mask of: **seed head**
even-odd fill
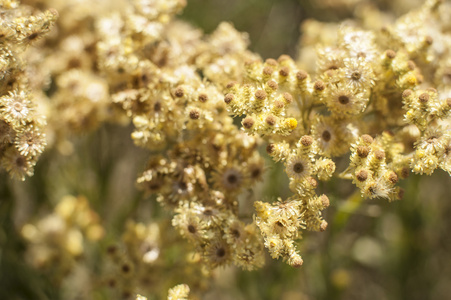
[[[370,144],[373,143],[373,139],[370,135],[366,134],[365,134],[361,136],[362,141],[366,144]]]
[[[308,177],[307,180],[308,184],[313,188],[315,188],[319,185],[318,184],[317,180],[312,177]]]
[[[205,94],[199,94],[198,99],[200,102],[204,103],[208,100],[208,96]]]
[[[226,86],[227,89],[230,89],[234,87],[237,83],[236,81],[231,81],[233,82],[229,82]]]
[[[370,151],[370,148],[366,146],[358,146],[356,150],[357,154],[360,158],[366,158],[368,155]]]
[[[272,154],[273,153],[275,149],[275,145],[273,143],[269,143],[271,144],[268,144],[266,148],[266,152],[269,154]]]
[[[388,179],[392,184],[396,184],[398,181],[398,177],[396,173],[392,172],[390,172],[389,176],[388,174]]]
[[[184,95],[184,91],[182,87],[177,87],[174,92],[174,95],[179,98],[183,97]]]
[[[323,194],[320,198],[321,203],[324,208],[325,208],[329,207],[330,203],[330,202],[329,198],[325,195]]]
[[[425,103],[429,101],[430,97],[428,93],[422,93],[421,95],[420,93],[418,100],[419,98],[419,102],[424,104]]]
[[[291,266],[295,268],[299,268],[303,265],[303,261],[301,257],[300,256],[298,257],[292,258],[290,264]]]
[[[265,120],[266,123],[270,126],[274,126],[277,122],[277,121],[276,117],[272,115],[268,115]]]
[[[277,66],[278,64],[276,60],[272,58],[269,58],[265,60],[265,63],[270,66]]]
[[[410,59],[407,63],[407,65],[410,70],[414,70],[416,66],[414,62],[411,60]]]
[[[278,88],[278,84],[273,80],[271,80],[267,82],[267,85],[273,90],[277,90]]]
[[[190,119],[195,120],[199,119],[200,115],[200,113],[198,109],[192,109],[189,113],[189,115]]]
[[[319,80],[317,80],[314,84],[314,89],[317,91],[323,91],[325,89],[325,85],[323,81]]]
[[[289,74],[289,68],[285,66],[286,67],[284,67],[279,70],[279,75],[283,77],[287,77]]]
[[[259,100],[265,100],[267,96],[266,92],[262,90],[257,90],[255,93],[255,98]]]
[[[403,91],[402,96],[404,98],[410,97],[412,95],[413,91],[409,89],[407,89]]]
[[[243,120],[242,124],[244,128],[245,127],[247,129],[251,129],[255,123],[254,119],[251,117],[247,117]]]
[[[367,171],[363,169],[359,171],[356,174],[356,179],[360,182],[365,182],[363,181],[367,180],[368,176],[368,171]]]
[[[278,61],[279,63],[283,63],[284,61],[291,60],[291,57],[289,55],[283,54],[279,56]]]
[[[224,98],[224,102],[227,104],[229,104],[233,101],[235,97],[234,95],[229,93],[230,94],[226,94]]]
[[[328,224],[327,222],[323,220],[320,225],[320,231],[322,232],[326,230],[328,225]]]
[[[263,75],[269,76],[274,72],[273,68],[272,68],[268,66],[266,66],[265,68],[264,66],[262,73],[263,71]]]
[[[301,70],[296,73],[296,77],[298,81],[302,81],[306,79],[308,77],[308,73],[302,70]]]
[[[385,52],[385,56],[390,59],[394,59],[396,55],[396,52],[390,49]]]
[[[285,105],[285,103],[279,100],[275,100],[274,103],[274,107],[276,107],[278,109],[282,109]]]
[[[285,100],[287,104],[289,104],[293,102],[293,98],[291,94],[287,92],[285,92],[284,94],[283,92],[283,97]]]
[[[406,178],[410,175],[410,169],[407,167],[403,167],[401,171],[401,178],[405,179]]]
[[[314,141],[312,137],[307,135],[305,135],[301,137],[300,141],[303,146],[308,147],[311,145],[312,145],[313,141]]]
[[[374,153],[375,157],[377,160],[381,160],[385,158],[385,152],[381,150],[376,150]]]

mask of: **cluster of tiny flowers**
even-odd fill
[[[23,53],[29,45],[33,43],[47,33],[56,21],[57,15],[56,10],[51,10],[35,15],[30,15],[25,7],[20,7],[16,1],[0,1],[0,8],[1,17],[0,22],[0,164],[14,179],[25,180],[26,176],[33,176],[33,169],[46,144],[44,129],[46,125],[45,118],[38,109],[32,89],[29,83],[29,76],[23,58]]]
[[[402,93],[404,106],[406,111],[405,116],[406,121],[416,126],[420,132],[419,138],[415,143],[415,151],[410,161],[410,165],[415,173],[431,175],[438,167],[451,174],[451,133],[449,121],[451,110],[451,98],[444,99],[440,100],[436,89],[430,88],[426,90],[406,90]]]
[[[178,285],[173,287],[169,289],[168,294],[167,300],[188,300],[189,298],[190,289],[188,285],[186,284],[180,284]],[[143,296],[139,295],[137,295],[135,300],[147,300],[147,298]]]
[[[347,172],[352,174],[353,183],[361,190],[363,196],[367,198],[386,198],[390,200],[396,200],[402,198],[402,190],[398,187],[394,188],[400,176],[402,178],[408,175],[407,170],[399,163],[400,157],[400,153],[387,153],[394,148],[384,148],[385,142],[389,139],[387,133],[374,140],[370,135],[363,135],[352,145],[351,152],[351,162]],[[395,172],[398,171],[399,175]]]
[[[193,268],[199,262],[199,258],[190,253],[184,254],[179,257],[175,258],[175,263],[179,265],[175,270],[164,263],[170,252],[181,241],[166,236],[162,231],[169,230],[168,228],[155,222],[147,224],[134,222],[130,220],[127,224],[119,243],[113,244],[107,247],[106,251],[108,263],[104,264],[104,273],[102,281],[111,291],[113,295],[118,295],[120,299],[129,299],[138,292],[144,294],[160,294],[162,286],[167,286],[172,279],[179,280],[184,277],[189,283],[198,287],[203,286],[202,280],[207,278],[205,273],[200,269]],[[161,276],[167,272],[171,273],[171,276]],[[191,278],[186,279],[187,275]]]
[[[248,136],[233,125],[233,120],[227,113],[222,97],[221,87],[202,79],[198,72],[203,69],[210,79],[223,72],[223,67],[218,66],[219,53],[236,57],[245,50],[247,43],[246,36],[238,33],[228,24],[222,24],[208,39],[210,43],[206,43],[201,35],[195,30],[169,19],[165,22],[145,16],[141,10],[132,9],[133,15],[115,15],[99,20],[97,24],[100,40],[97,45],[100,71],[106,74],[112,101],[132,121],[135,129],[131,136],[136,145],[151,150],[165,150],[165,155],[156,154],[151,157],[145,170],[138,178],[138,184],[150,195],[155,194],[162,205],[174,213],[173,224],[185,238],[191,241],[205,264],[210,269],[233,263],[246,269],[252,269],[263,265],[263,244],[255,224],[246,224],[239,219],[238,197],[248,188],[261,179],[264,167],[263,160],[258,153],[259,139]],[[141,27],[132,26],[130,20],[135,20],[134,15],[159,24],[155,31],[143,32]],[[227,69],[228,74],[235,79],[237,71]],[[234,47],[228,45],[237,42],[243,45]],[[190,61],[196,61],[196,66],[190,65]],[[179,49],[187,49],[182,54]]]
[[[265,239],[265,244],[274,258],[282,257],[292,265],[299,265],[302,261],[294,249],[292,240],[298,238],[298,229],[324,230],[327,223],[321,220],[320,211],[329,205],[325,194],[319,197],[313,192],[317,184],[315,177],[320,180],[328,180],[335,170],[335,164],[330,158],[342,156],[351,150],[351,161],[349,167],[340,174],[341,178],[351,179],[365,198],[384,198],[393,200],[402,198],[402,190],[395,185],[399,178],[406,178],[411,170],[421,174],[431,174],[438,166],[449,172],[450,160],[450,98],[439,97],[441,90],[446,96],[450,93],[446,84],[439,81],[426,82],[423,72],[428,74],[436,62],[444,60],[448,50],[434,48],[432,42],[436,39],[449,45],[451,39],[446,24],[446,14],[451,7],[434,0],[426,2],[424,6],[400,18],[393,24],[378,31],[361,28],[357,25],[343,24],[333,29],[338,31],[336,38],[329,41],[321,40],[322,46],[316,48],[316,70],[305,71],[298,66],[310,65],[301,59],[297,62],[284,54],[277,60],[272,59],[247,61],[245,77],[239,82],[231,82],[226,87],[224,99],[230,114],[242,117],[242,129],[250,135],[258,135],[269,142],[267,149],[272,159],[285,163],[285,171],[290,179],[290,188],[296,195],[272,205],[257,202],[257,223]],[[316,36],[321,29],[326,34],[331,27],[312,22],[302,29],[309,32],[308,26],[314,26]],[[417,20],[423,20],[431,25],[428,30]],[[433,88],[422,89],[428,85],[436,86],[440,92]]]
[[[302,265],[302,259],[296,251],[295,240],[301,237],[299,230],[304,229],[316,231],[324,231],[328,223],[322,219],[321,211],[329,206],[329,198],[325,195],[317,196],[315,190],[318,185],[317,180],[326,181],[330,179],[335,170],[335,164],[330,158],[318,157],[317,142],[310,136],[306,135],[301,137],[299,141],[290,148],[286,142],[285,147],[279,147],[275,144],[268,144],[267,151],[272,157],[285,163],[285,171],[290,180],[289,188],[295,194],[286,200],[280,200],[272,205],[259,201],[255,202],[256,212],[256,221],[265,239],[265,244],[273,258],[281,257],[291,265],[297,267]]]
[[[168,300],[187,300],[189,295],[190,289],[188,285],[184,284],[180,284],[172,288],[168,291]]]
[[[263,266],[265,246],[273,259],[281,259],[293,267],[299,267],[304,262],[296,247],[303,230],[324,231],[328,225],[321,215],[334,198],[317,192],[318,182],[331,180],[335,173],[337,160],[350,154],[350,165],[336,177],[351,180],[366,198],[402,199],[403,191],[396,184],[412,172],[430,175],[439,167],[451,174],[451,31],[451,4],[436,0],[428,0],[423,6],[381,29],[373,30],[362,24],[348,22],[336,25],[305,21],[301,56],[296,60],[286,55],[264,60],[247,49],[249,42],[247,35],[236,31],[230,23],[223,23],[209,36],[174,17],[187,5],[185,0],[134,0],[121,4],[121,10],[102,8],[96,4],[76,6],[74,1],[41,1],[56,5],[61,16],[56,34],[46,39],[42,52],[31,48],[29,72],[35,76],[31,79],[19,57],[20,52],[48,31],[55,21],[56,13],[52,10],[36,16],[24,16],[16,2],[0,0],[1,20],[0,45],[0,158],[2,166],[14,177],[22,179],[33,172],[33,165],[46,144],[43,131],[45,123],[34,103],[30,87],[46,90],[38,96],[47,101],[49,134],[61,153],[70,154],[66,142],[70,133],[86,133],[108,120],[131,125],[133,143],[149,152],[150,158],[136,179],[146,196],[154,197],[170,214],[171,224],[189,244],[184,246],[190,259],[181,254],[175,272],[164,257],[164,249],[182,240],[167,241],[161,224],[129,221],[120,240],[108,249],[105,283],[122,299],[129,299],[142,291],[156,294],[155,288],[173,286],[166,277],[177,276],[196,290],[216,268],[232,264],[249,271]],[[66,270],[83,252],[83,237],[92,235],[84,226],[94,226],[97,240],[101,231],[95,215],[81,199],[69,198],[61,203],[53,214],[36,225],[27,224],[21,232],[29,244],[29,257],[35,266],[47,265],[54,256],[61,256]],[[284,166],[292,195],[274,202],[252,201],[248,194],[263,177],[266,164],[258,149],[265,145],[269,158]],[[170,289],[168,299],[187,299],[189,290],[185,284]],[[255,207],[254,218],[244,217],[243,207]],[[78,209],[91,212],[89,217],[74,220]]]
[[[52,213],[34,223],[25,224],[21,230],[21,234],[28,243],[27,254],[27,259],[30,264],[39,269],[43,270],[47,273],[60,284],[65,276],[73,270],[86,251],[87,246],[101,239],[104,234],[104,230],[100,223],[100,218],[92,209],[89,205],[88,200],[84,197],[64,196],[57,205]]]

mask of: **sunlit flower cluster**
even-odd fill
[[[0,12],[2,16],[0,22],[0,135],[0,164],[14,179],[25,180],[26,176],[32,176],[36,162],[46,145],[44,129],[46,125],[45,118],[37,106],[37,101],[30,86],[30,75],[23,60],[23,52],[27,50],[28,46],[35,43],[42,37],[48,33],[55,22],[58,14],[54,9],[31,16],[25,7],[20,7],[17,1],[1,1],[0,6]]]
[[[119,233],[109,230],[85,198],[64,197],[49,215],[24,226],[21,232],[28,244],[27,259],[36,268],[55,268],[55,276],[62,278],[74,270],[77,260],[89,255],[85,242],[102,240],[99,284],[121,299],[140,299],[170,288],[168,299],[188,299],[189,291],[205,289],[207,279],[218,269],[232,265],[249,271],[264,266],[266,248],[272,258],[282,260],[295,268],[304,263],[298,248],[305,231],[326,231],[328,224],[322,212],[335,202],[335,195],[326,193],[327,180],[350,180],[367,199],[383,198],[392,201],[402,199],[403,191],[397,184],[411,173],[430,175],[439,168],[451,174],[451,32],[450,27],[451,4],[436,0],[427,0],[424,5],[389,24],[368,24],[362,21],[328,24],[310,20],[303,24],[299,58],[286,55],[265,59],[250,51],[248,34],[237,31],[231,23],[222,23],[209,35],[175,18],[187,4],[184,0],[143,0],[119,1],[110,7],[107,1],[64,1],[54,0],[40,1],[43,7],[56,7],[59,17],[54,8],[34,14],[15,1],[0,0],[0,164],[13,177],[23,180],[33,174],[33,167],[46,146],[67,157],[75,152],[72,136],[91,132],[109,122],[130,127],[130,141],[148,153],[148,160],[140,169],[136,182],[146,198],[156,199],[166,219],[141,222],[129,215],[125,216]],[[288,182],[287,193],[274,201],[256,192],[258,184],[265,181],[268,165],[283,170]],[[332,6],[332,1],[320,1],[323,6]],[[347,6],[351,1],[341,0],[339,6]],[[28,47],[39,42],[40,48]]]

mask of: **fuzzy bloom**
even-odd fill
[[[362,113],[366,107],[368,100],[363,94],[352,88],[339,84],[339,85],[330,87],[330,93],[326,103],[328,108],[336,117],[341,118],[350,115],[356,115]]]

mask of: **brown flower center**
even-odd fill
[[[17,102],[16,101],[13,105],[14,110],[17,112],[21,112],[23,109],[23,105],[21,103]]]
[[[224,248],[222,246],[220,249],[219,247],[216,251],[216,255],[221,258],[225,256],[226,252]]]
[[[196,231],[196,230],[195,226],[194,226],[190,224],[189,226],[188,224],[188,228],[187,228],[190,233],[194,234]]]
[[[351,75],[352,80],[358,81],[358,79],[359,81],[361,77],[361,73],[358,71],[353,71]]]
[[[231,174],[227,177],[227,181],[231,184],[235,184],[238,180],[237,176],[235,174]]]
[[[25,167],[26,163],[26,159],[24,157],[20,156],[16,158],[15,162],[17,166],[21,168]]]
[[[154,111],[156,112],[160,112],[161,110],[161,104],[160,102],[156,102],[154,105]]]
[[[213,210],[209,209],[205,209],[203,213],[205,216],[212,216],[213,214]]]
[[[340,95],[338,98],[339,103],[343,105],[345,105],[349,103],[350,101],[349,97],[345,95]]]
[[[298,173],[302,173],[304,169],[304,167],[302,163],[298,162],[299,163],[294,164],[293,169],[294,172],[300,174]]]
[[[331,138],[331,135],[329,131],[328,130],[324,130],[322,134],[322,137],[325,142],[329,142]]]

